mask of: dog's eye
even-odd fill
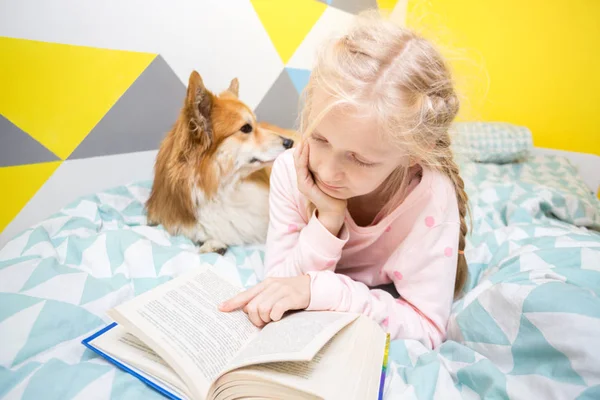
[[[246,124],[239,130],[244,133],[251,133],[253,129],[251,125],[250,124]]]

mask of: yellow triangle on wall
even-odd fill
[[[273,44],[282,60],[285,65],[328,6],[326,4],[312,0],[250,0]]]
[[[0,98],[0,114],[4,115],[20,128],[45,146],[62,159],[66,159],[156,56],[155,54],[111,50],[9,38],[0,38],[0,53],[3,59],[0,65],[0,86],[3,92]]]
[[[392,11],[398,1],[399,0],[377,0],[377,4],[379,8],[379,9],[390,12]]]
[[[2,204],[0,208],[0,232],[3,230],[54,172],[62,162],[60,161],[55,161],[51,162],[7,167],[0,167],[0,192],[3,193]]]

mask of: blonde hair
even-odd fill
[[[422,165],[440,171],[448,177],[455,187],[460,218],[459,250],[454,293],[456,297],[460,293],[466,281],[468,269],[464,254],[465,240],[468,230],[465,219],[468,211],[468,198],[450,147],[451,142],[449,129],[459,110],[459,101],[454,89],[450,71],[439,52],[431,43],[410,30],[401,27],[385,19],[376,11],[367,11],[358,15],[354,23],[343,36],[332,38],[321,47],[308,84],[303,93],[302,111],[300,117],[300,130],[305,136],[310,134],[323,116],[333,108],[350,109],[354,113],[364,110],[367,114],[376,116],[378,123],[378,134],[399,148],[407,151],[412,160],[417,160]],[[407,184],[407,168],[400,167],[384,181],[384,192],[388,199],[384,216],[397,205]],[[314,115],[312,95],[316,86],[332,99],[325,108]]]

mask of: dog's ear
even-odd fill
[[[239,95],[239,83],[238,78],[234,78],[230,83],[229,87],[227,90],[231,93],[235,95],[237,98]]]
[[[197,71],[193,71],[190,76],[187,90],[186,103],[186,108],[188,115],[189,130],[191,135],[197,140],[201,142],[203,148],[208,149],[212,142],[212,132],[211,115],[213,104],[213,94],[207,90],[200,75]]]

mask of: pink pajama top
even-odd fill
[[[390,333],[392,339],[412,339],[420,341],[429,348],[437,347],[445,339],[447,322],[451,309],[456,271],[459,231],[459,215],[455,189],[450,179],[443,174],[432,169],[422,168],[421,177],[413,179],[402,202],[390,213],[376,220],[370,226],[357,226],[347,210],[344,224],[337,238],[319,222],[314,213],[309,219],[307,213],[307,200],[298,190],[293,155],[294,149],[290,149],[277,158],[272,169],[270,191],[270,221],[266,246],[265,277],[290,277],[308,273],[311,279],[311,299],[307,310],[332,310],[364,313],[379,323],[383,329]],[[373,287],[392,283],[401,297],[396,298],[387,291]]]

